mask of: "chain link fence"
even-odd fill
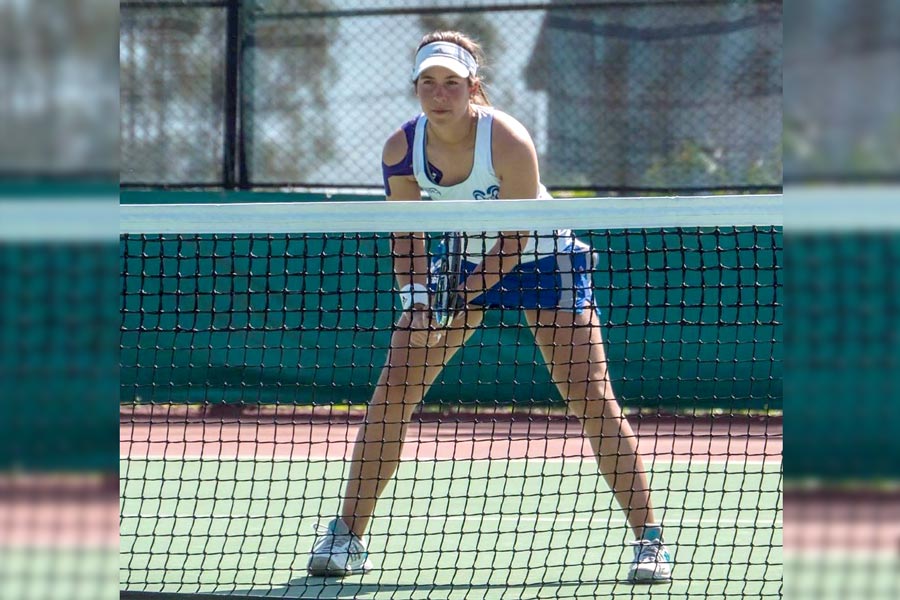
[[[422,35],[434,29],[459,29],[480,40],[489,61],[482,72],[493,104],[524,122],[536,140],[544,182],[554,189],[627,190],[757,189],[781,186],[781,1],[769,0],[506,1],[258,0],[210,2],[122,2],[121,15],[122,183],[128,185],[259,187],[377,187],[381,184],[380,152],[387,135],[420,110],[409,77],[415,49]]]

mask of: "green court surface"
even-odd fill
[[[44,546],[5,546],[0,539],[0,599],[81,600],[112,600],[118,597],[117,582],[119,559],[114,547],[106,548],[60,548]]]
[[[900,556],[896,552],[874,551],[831,550],[824,552],[785,552],[785,598],[801,600],[895,600],[900,597]]]
[[[777,463],[656,462],[652,466],[653,500],[666,526],[666,538],[675,555],[675,580],[669,584],[636,587],[623,582],[632,555],[624,519],[594,462],[579,460],[404,461],[382,500],[370,531],[369,549],[377,570],[338,581],[306,576],[306,557],[315,537],[314,526],[338,512],[346,465],[343,460],[123,460],[121,465],[121,590],[305,598],[523,598],[590,597],[754,598],[781,597],[782,584],[781,464]]]

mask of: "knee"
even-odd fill
[[[386,396],[395,399],[399,397],[407,396],[413,398],[423,396],[424,386],[424,374],[421,369],[403,367],[401,368],[393,368],[389,367],[379,382],[379,386],[384,388]]]
[[[388,368],[380,379],[371,403],[371,407],[377,407],[381,411],[389,415],[396,415],[400,416],[411,412],[421,401],[426,391],[424,383],[409,376],[409,369],[396,369]]]

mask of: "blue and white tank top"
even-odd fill
[[[425,155],[427,117],[423,114],[406,126],[415,126],[413,137],[407,129],[407,140],[412,136],[412,171],[419,186],[431,199],[438,200],[498,199],[500,182],[493,168],[492,153],[492,138],[493,108],[476,106],[478,116],[473,164],[467,179],[453,186],[442,186],[434,181],[433,170]],[[531,262],[562,251],[571,251],[576,242],[571,230],[540,230],[535,237],[533,232],[521,254],[521,263]],[[497,232],[468,231],[462,233],[466,234],[465,259],[479,264],[498,238]],[[553,199],[541,183],[538,198]]]

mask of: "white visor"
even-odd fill
[[[414,83],[426,69],[435,66],[445,67],[460,77],[474,76],[477,69],[477,62],[474,56],[462,47],[450,42],[433,42],[424,46],[417,52],[412,77]]]

